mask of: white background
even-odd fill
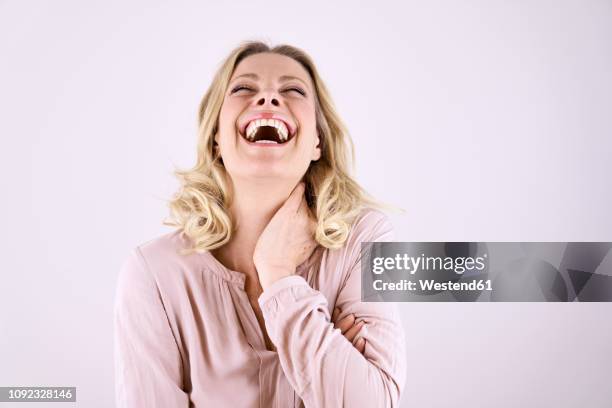
[[[113,407],[112,310],[118,268],[132,247],[170,230],[160,224],[167,214],[166,201],[178,186],[172,175],[173,166],[187,167],[195,162],[196,107],[220,62],[241,40],[254,39],[297,45],[312,54],[356,143],[358,179],[375,197],[407,209],[405,214],[392,214],[398,241],[612,241],[612,1],[476,1],[370,2],[358,7],[355,2],[164,2],[0,1],[0,179],[1,187],[0,386],[22,385],[78,386],[78,407]],[[409,347],[409,369],[402,407],[611,407],[612,331],[611,304],[505,303],[501,304],[401,304]]]

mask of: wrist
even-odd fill
[[[264,291],[271,285],[275,282],[285,277],[290,276],[295,274],[295,269],[287,265],[263,265],[255,266],[258,273],[260,283]]]

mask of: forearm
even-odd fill
[[[301,276],[292,276],[276,282],[268,288],[260,298],[260,302],[270,337],[277,347],[282,367],[289,381],[308,407],[331,407],[336,406],[365,407],[393,407],[397,405],[400,390],[395,381],[397,367],[388,354],[375,349],[383,347],[392,339],[380,339],[382,332],[376,334],[377,338],[368,339],[365,355],[361,354],[341,333],[331,322],[326,298],[319,292],[311,288]],[[393,331],[385,333],[390,336],[396,335]],[[389,322],[379,322],[383,328]],[[369,325],[374,326],[378,322],[370,321]],[[369,336],[373,336],[374,331],[370,330]]]

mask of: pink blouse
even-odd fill
[[[294,275],[277,280],[262,293],[258,300],[269,336],[278,351],[268,351],[260,327],[245,290],[245,274],[225,268],[209,251],[181,256],[177,250],[188,246],[188,239],[178,230],[158,237],[135,248],[122,266],[118,279],[114,311],[116,395],[117,407],[169,408],[178,407],[351,407],[398,407],[406,376],[406,341],[395,303],[361,303],[360,242],[392,240],[392,228],[386,216],[377,210],[367,209],[357,219],[344,246],[336,251],[319,247],[316,262],[306,262],[298,267]],[[362,355],[331,322],[331,313],[336,306],[342,309],[341,318],[351,313],[366,323],[361,332],[367,343]]]

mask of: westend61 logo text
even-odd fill
[[[424,253],[419,257],[414,257],[407,254],[396,254],[396,257],[376,257],[372,259],[372,272],[375,274],[382,274],[387,271],[396,270],[403,270],[407,271],[412,275],[419,271],[452,271],[458,274],[475,270],[480,272],[486,268],[485,262],[487,258],[487,253],[480,257],[426,257]]]

